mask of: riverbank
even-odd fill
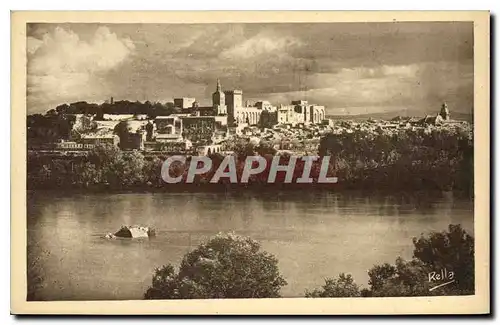
[[[372,190],[368,189],[328,188],[321,188],[310,185],[307,190],[295,188],[279,188],[275,186],[249,187],[243,188],[234,186],[230,187],[207,185],[185,187],[181,185],[179,186],[156,188],[113,189],[98,187],[92,189],[88,188],[79,188],[57,189],[52,188],[44,189],[31,189],[27,190],[28,197],[33,196],[42,196],[69,197],[83,195],[109,195],[132,194],[170,194],[175,195],[190,194],[210,194],[223,195],[236,198],[249,196],[259,198],[265,197],[270,198],[299,197],[320,196],[324,194],[331,195],[337,195],[341,197],[366,197],[378,199],[383,198],[393,198],[397,201],[403,201],[407,199],[414,199],[422,201],[428,201],[441,198],[447,198],[451,197],[462,200],[473,201],[474,197],[468,193],[459,191],[441,191],[437,190],[429,191],[423,190],[405,191],[383,190],[385,189]]]
[[[94,184],[83,186],[76,184],[38,184],[28,183],[27,191],[73,193],[83,194],[88,193],[194,193],[259,193],[272,194],[278,192],[319,192],[342,193],[356,192],[360,193],[373,194],[384,196],[396,193],[408,196],[418,196],[424,193],[431,193],[432,196],[436,193],[451,193],[455,196],[463,198],[474,198],[473,191],[469,190],[452,189],[444,190],[434,186],[418,186],[414,184],[410,187],[408,183],[400,182],[395,178],[395,182],[387,183],[365,182],[351,183],[340,181],[334,184],[323,184],[313,183],[309,184],[283,183],[255,183],[243,184],[221,183],[214,184],[210,183],[200,183],[188,184],[184,183],[174,184],[168,184],[164,183],[156,184],[136,184],[124,187],[116,187],[109,184]]]

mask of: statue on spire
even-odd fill
[[[218,77],[217,82],[217,90],[215,91],[219,92],[222,92],[221,83],[220,85],[220,80]]]
[[[448,120],[450,119],[450,115],[447,103],[445,102],[444,102],[441,107],[441,110],[439,114],[444,120]]]

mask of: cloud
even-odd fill
[[[28,111],[35,111],[42,112],[65,101],[94,100],[106,95],[107,84],[104,77],[107,72],[120,66],[133,53],[135,46],[129,38],[120,38],[107,27],[98,27],[89,40],[84,40],[70,29],[57,27],[51,32],[44,34],[41,38],[27,37],[28,67]]]
[[[446,99],[451,107],[464,111],[472,106],[473,92],[473,23],[417,23],[394,23],[234,24],[66,24],[62,25],[34,24],[28,32],[28,109],[44,111],[61,103],[80,100],[101,101],[109,96],[119,99],[165,101],[178,96],[192,96],[205,106],[210,104],[217,78],[221,79],[223,89],[243,89],[245,99],[267,99],[276,104],[287,103],[293,99],[305,98],[311,102],[324,105],[333,113],[337,110],[372,112],[406,106],[418,107],[424,110]]]
[[[33,37],[28,37],[27,42],[27,49],[28,55],[31,55],[35,53],[40,47],[44,43],[43,41]]]
[[[347,111],[353,114],[362,114],[377,111],[395,110],[405,108],[412,108],[430,112],[436,109],[442,101],[447,101],[456,111],[467,112],[472,107],[473,97],[473,74],[471,65],[444,61],[446,62],[432,62],[404,65],[385,65],[377,67],[358,67],[341,69],[336,73],[316,73],[306,78],[303,90],[265,94],[261,95],[276,103],[285,103],[297,99],[306,99],[313,103],[329,105],[329,113],[343,113]]]
[[[337,73],[333,74],[334,79],[338,79],[340,76],[342,80],[360,79],[395,78],[410,78],[415,77],[417,72],[418,72],[419,66],[418,64],[412,64],[408,65],[383,65],[375,67],[360,67],[346,68],[340,69]]]
[[[219,57],[223,59],[234,60],[240,60],[257,59],[267,55],[277,56],[286,55],[288,51],[303,44],[298,39],[287,36],[285,37],[271,36],[263,34],[259,34],[242,42],[220,53]]]

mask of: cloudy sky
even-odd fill
[[[220,77],[223,89],[243,89],[244,100],[269,100],[274,104],[287,103],[295,99],[303,99],[326,106],[328,114],[360,114],[402,111],[435,112],[444,100],[453,112],[470,113],[473,103],[473,23],[417,23],[226,24],[30,24],[27,28],[28,75],[27,80],[27,114],[45,111],[62,103],[69,103],[81,100],[100,103],[108,98],[168,102],[174,97],[195,97],[203,105],[211,103],[211,94],[215,89],[216,79]]]

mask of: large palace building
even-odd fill
[[[278,108],[267,101],[260,101],[252,105],[249,104],[243,105],[243,90],[237,89],[223,91],[220,81],[218,79],[216,89],[212,96],[212,106],[202,107],[198,105],[194,98],[178,98],[174,99],[174,105],[179,108],[184,112],[199,116],[215,116],[219,122],[233,126],[245,124],[250,125],[271,126],[277,124],[317,124],[322,122],[325,118],[325,110],[324,106],[315,105],[303,100],[292,101],[290,105],[282,105]]]
[[[217,82],[217,88],[213,95],[213,107],[219,114],[227,112],[228,120],[228,124],[233,125],[245,124],[252,125],[257,125],[265,123],[266,125],[281,124],[317,124],[322,122],[325,118],[325,107],[308,103],[307,101],[301,100],[292,101],[290,105],[282,105],[278,108],[267,101],[260,101],[252,105],[243,105],[243,91],[238,89],[223,91],[219,79]]]

